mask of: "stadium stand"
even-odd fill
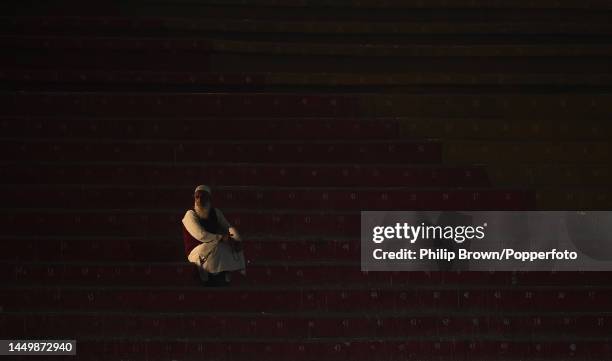
[[[361,272],[359,262],[359,210],[458,210],[611,209],[612,77],[612,6],[609,1],[547,0],[318,1],[310,0],[173,1],[158,0],[112,4],[67,1],[2,4],[0,20],[0,43],[5,55],[0,58],[0,165],[0,239],[0,339],[25,338],[77,339],[78,360],[279,360],[609,360],[612,301],[609,272],[464,273],[460,272]],[[203,288],[182,252],[180,219],[191,204],[194,185],[211,184],[214,201],[246,238],[247,276],[236,276],[230,288]]]

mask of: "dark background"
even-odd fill
[[[361,273],[359,265],[359,210],[534,210],[611,209],[610,183],[612,7],[608,1],[488,1],[466,0],[426,1],[160,1],[109,2],[1,2],[0,137],[0,277],[0,338],[77,338],[78,360],[602,360],[612,358],[610,342],[612,292],[609,273],[409,272]],[[230,288],[201,288],[183,253],[179,219],[192,204],[193,187],[203,183],[213,186],[213,200],[247,239],[248,278],[236,277]]]

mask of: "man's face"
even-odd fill
[[[198,191],[197,193],[196,191],[195,198],[196,202],[200,207],[204,207],[206,204],[211,202],[211,197],[209,193],[204,191]]]

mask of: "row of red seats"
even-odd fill
[[[444,161],[452,164],[469,162],[474,163],[499,164],[528,162],[533,163],[553,163],[557,162],[576,163],[580,164],[587,159],[591,163],[612,163],[612,148],[610,142],[561,142],[557,141],[549,142],[524,141],[520,142],[478,141],[447,141],[442,143]]]
[[[222,139],[231,134],[231,140],[273,140],[316,139],[320,141],[357,140],[407,139],[412,140],[428,138],[459,139],[480,139],[490,141],[497,138],[506,141],[523,141],[527,137],[532,140],[577,141],[604,141],[612,137],[612,124],[604,119],[591,119],[580,116],[580,121],[552,118],[523,118],[509,119],[487,118],[455,118],[415,117],[364,118],[324,117],[315,118],[299,117],[282,118],[268,117],[175,117],[171,118],[159,117],[78,117],[48,115],[44,116],[0,116],[0,127],[5,137],[58,138],[111,138],[119,140],[127,139],[200,140],[215,140]]]
[[[425,116],[452,117],[470,116],[481,117],[494,117],[502,114],[506,117],[551,117],[576,119],[577,116],[603,118],[612,111],[612,94],[530,94],[526,93],[498,94],[491,93],[481,94],[443,94],[421,93],[386,94],[370,93],[353,94],[335,93],[328,94],[296,93],[113,93],[106,92],[86,93],[80,92],[54,93],[26,92],[0,95],[0,103],[6,115],[46,116],[50,114],[60,114],[64,116],[129,117],[177,117],[210,115],[227,117],[240,116],[266,116],[275,117],[298,116],[302,117],[321,116],[394,116],[409,115],[415,117]]]
[[[265,73],[250,73],[246,74],[234,73],[216,73],[197,71],[186,72],[166,71],[128,70],[93,70],[89,69],[75,70],[50,70],[34,68],[22,69],[6,69],[0,73],[0,79],[7,81],[32,82],[75,83],[86,84],[90,83],[121,84],[129,83],[134,84],[181,84],[185,85],[198,84],[231,85],[257,85],[274,84],[273,78]]]
[[[485,22],[477,22],[470,18],[460,21],[451,22],[449,18],[446,23],[427,22],[417,19],[410,21],[365,21],[345,21],[338,19],[332,24],[326,22],[306,21],[302,19],[281,22],[252,15],[247,17],[246,15],[239,19],[211,17],[206,19],[162,16],[150,16],[126,17],[93,15],[89,16],[23,16],[0,19],[3,28],[20,33],[43,33],[72,31],[105,32],[123,32],[136,33],[146,31],[221,31],[236,31],[256,33],[282,33],[286,32],[310,34],[361,34],[366,33],[382,35],[415,34],[458,34],[462,33],[507,34],[538,34],[544,25],[547,33],[598,34],[607,34],[612,32],[609,24],[597,21],[586,23],[569,21],[565,18],[552,22],[545,17],[540,19],[536,18],[526,22],[523,13],[520,22],[510,20],[503,23],[503,27]],[[549,4],[551,9],[563,3]],[[372,5],[378,6],[383,3],[378,2]],[[493,3],[488,3],[480,5],[489,6]],[[572,3],[572,6],[580,5]]]
[[[327,287],[303,286],[290,288],[272,285],[251,287],[236,287],[217,289],[194,287],[103,287],[97,286],[79,287],[35,287],[27,286],[5,287],[1,306],[4,312],[42,311],[54,312],[78,309],[82,311],[163,312],[193,312],[213,309],[217,312],[253,312],[338,311],[370,313],[375,310],[395,312],[413,309],[476,312],[505,312],[518,311],[541,312],[583,312],[586,304],[590,312],[606,312],[612,300],[612,289],[590,289],[556,286],[555,290],[533,286],[529,288],[500,287],[496,289],[470,288],[452,289],[441,285],[426,289],[410,287],[378,288],[365,285],[359,287],[331,286]]]
[[[528,140],[532,142],[543,141],[565,142],[570,141],[606,141],[612,137],[612,124],[603,118],[596,118],[582,117],[578,120],[541,116],[533,117],[529,116],[513,118],[504,115],[497,118],[479,118],[471,117],[467,118],[435,117],[426,118],[420,117],[396,118],[400,128],[400,134],[403,139],[424,138],[441,138],[445,140],[480,140],[488,142],[496,141],[513,142],[524,142]]]
[[[0,96],[0,104],[8,115],[46,116],[52,114],[105,117],[111,116],[128,117],[167,117],[196,116],[200,117],[208,115],[221,116],[268,116],[275,117],[298,116],[302,117],[323,116],[362,116],[364,106],[359,96],[342,94],[320,95],[314,94],[262,93],[140,93],[94,93],[26,93]]]
[[[160,163],[115,161],[95,163],[89,162],[6,162],[1,165],[4,176],[0,180],[1,184],[83,184],[116,185],[136,184],[143,185],[178,185],[191,186],[205,182],[214,186],[218,184],[225,186],[257,186],[354,187],[485,187],[490,185],[486,169],[482,166],[410,165],[371,165],[365,166],[349,164],[342,165],[293,163],[280,165],[244,163]],[[584,184],[593,185],[594,181],[605,182],[604,174],[595,177],[578,167],[576,174]],[[542,166],[532,167],[520,165],[506,167],[511,173],[520,175],[521,169],[544,172],[546,168]],[[556,180],[555,184],[562,184],[563,178]],[[590,176],[592,182],[585,181]],[[558,169],[564,166],[553,166]],[[607,168],[599,166],[595,169]]]
[[[579,338],[587,336],[601,336],[612,322],[611,315],[578,315],[556,316],[541,314],[507,315],[502,314],[488,315],[459,315],[455,313],[430,315],[420,313],[389,315],[371,315],[364,317],[360,315],[330,314],[321,319],[309,313],[288,315],[272,314],[245,314],[241,315],[204,313],[186,314],[178,312],[163,314],[69,313],[44,314],[36,313],[32,314],[10,313],[0,315],[0,336],[33,338],[51,335],[69,338],[76,335],[89,337],[111,335],[128,339],[138,337],[181,337],[187,333],[201,337],[221,338],[272,337],[303,338],[386,337],[454,337],[465,334],[475,339],[484,334],[491,338],[513,337],[546,336],[552,337],[561,333],[568,338]]]
[[[96,140],[27,140],[17,139],[3,141],[0,147],[0,160],[75,161],[111,161],[119,158],[123,161],[192,162],[241,162],[273,164],[300,161],[307,163],[315,163],[332,164],[336,163],[383,164],[407,163],[411,164],[448,162],[452,164],[471,163],[513,163],[528,162],[532,163],[573,162],[579,163],[587,157],[591,163],[610,163],[612,150],[608,142],[507,142],[503,143],[478,141],[474,142],[458,141],[393,141],[387,140],[379,142],[300,142],[296,141],[278,142],[270,140],[254,142],[185,141],[158,141],[154,140],[122,141],[112,139]]]
[[[104,118],[98,117],[76,117],[47,115],[39,117],[0,117],[0,128],[5,137],[60,138],[113,138],[118,140],[129,139],[153,139],[210,140],[230,138],[235,141],[243,139],[256,140],[265,139],[290,140],[297,139],[338,140],[367,139],[372,140],[397,138],[399,133],[399,120],[395,118],[345,118],[341,117],[329,118],[313,118],[301,117],[295,118],[255,117],[236,118],[222,117],[212,118],[203,116],[188,118],[141,117],[137,118],[123,117]]]
[[[213,192],[214,205],[222,209],[294,209],[309,210],[316,209],[339,210],[392,210],[427,209],[445,210],[488,209],[504,210],[511,209],[529,209],[535,205],[535,193],[531,190],[499,189],[447,189],[431,190],[384,188],[379,190],[326,188],[316,189],[294,188],[250,188],[215,188]],[[93,205],[98,209],[113,209],[155,207],[159,209],[189,207],[193,204],[192,187],[157,188],[153,187],[89,187],[76,185],[74,186],[48,186],[23,188],[14,186],[0,187],[0,196],[3,200],[3,207],[28,208],[40,207],[40,199],[59,208],[71,208],[84,209]],[[579,192],[573,189],[559,189],[578,198],[585,193],[606,194],[607,189],[595,189]]]
[[[4,29],[13,29],[21,32],[26,31],[30,31],[34,32],[42,30],[47,31],[71,29],[89,30],[96,29],[113,30],[124,29],[128,31],[147,30],[154,30],[164,26],[167,20],[178,21],[178,19],[151,16],[143,17],[99,16],[101,15],[79,16],[17,16],[0,18],[0,23]]]
[[[209,52],[215,49],[216,42],[207,37],[193,38],[175,38],[127,37],[93,36],[89,37],[79,36],[62,37],[56,36],[27,36],[14,35],[0,37],[0,46],[13,49],[45,49],[46,51],[59,50],[75,50],[84,51],[93,50],[102,52],[123,51],[145,51],[168,52],[186,51],[193,52]]]
[[[170,52],[174,54],[181,52],[188,54],[227,51],[245,53],[256,53],[280,55],[372,56],[405,57],[539,57],[574,57],[581,56],[585,57],[608,56],[612,55],[612,49],[606,44],[593,44],[589,43],[560,45],[552,43],[527,44],[521,43],[499,44],[421,44],[375,43],[367,42],[355,43],[347,42],[330,44],[325,42],[310,41],[292,42],[283,41],[241,40],[212,39],[208,36],[176,37],[153,38],[144,36],[119,37],[115,36],[76,36],[64,37],[45,35],[34,36],[11,35],[0,38],[0,47],[14,49],[29,49],[94,51],[107,52],[129,51],[133,52],[142,51]]]
[[[175,235],[160,238],[146,239],[138,239],[121,237],[103,238],[62,238],[18,239],[4,238],[0,243],[0,261],[29,261],[52,262],[56,261],[75,262],[173,262],[185,261],[184,249],[178,229]],[[358,259],[360,254],[359,242],[355,240],[322,240],[317,237],[308,240],[270,239],[249,236],[245,231],[246,258],[256,261],[327,261],[331,260],[346,261]]]
[[[377,142],[299,142],[295,141],[285,142],[262,141],[256,142],[216,141],[149,141],[143,140],[122,142],[112,139],[99,141],[87,140],[72,141],[66,140],[39,141],[23,140],[7,140],[0,143],[0,160],[59,161],[85,161],[89,162],[110,161],[118,159],[128,162],[138,161],[159,162],[201,162],[205,163],[228,162],[240,162],[273,164],[295,162],[332,164],[337,163],[357,163],[361,164],[386,163],[412,164],[417,163],[440,163],[442,159],[442,146],[439,142],[411,141],[393,142],[389,141]]]
[[[382,287],[396,286],[401,289],[408,286],[412,288],[425,288],[442,285],[453,287],[467,287],[478,286],[491,288],[511,286],[520,287],[554,286],[563,287],[581,286],[597,287],[606,286],[609,282],[610,272],[434,272],[363,272],[355,261],[348,263],[336,259],[334,264],[320,263],[316,251],[309,252],[314,258],[303,262],[296,262],[290,259],[267,263],[267,259],[253,258],[251,250],[254,246],[247,244],[246,249],[248,262],[246,277],[236,274],[233,283],[239,286],[276,285],[288,286],[323,285],[331,286],[344,285]],[[26,261],[21,259],[18,263],[0,263],[0,280],[7,285],[106,286],[122,287],[127,286],[196,286],[200,283],[194,266],[186,262],[139,264],[114,263],[107,264],[59,263],[21,263]]]
[[[3,232],[8,235],[24,237],[54,236],[59,237],[65,236],[69,230],[70,237],[123,237],[167,237],[175,240],[182,226],[181,221],[184,214],[183,210],[130,209],[109,211],[105,210],[69,210],[32,210],[4,211],[0,213],[4,219]],[[226,217],[233,226],[242,230],[245,237],[249,234],[254,236],[271,235],[275,236],[323,238],[342,237],[353,237],[358,240],[360,234],[360,211],[345,212],[333,211],[328,213],[320,211],[312,212],[285,210],[270,211],[266,210],[225,210]]]
[[[443,86],[458,85],[511,85],[532,85],[533,83],[559,85],[608,85],[611,80],[610,75],[604,73],[594,77],[589,74],[531,74],[527,76],[510,72],[488,73],[476,73],[448,72],[444,73],[430,72],[418,74],[403,73],[381,74],[306,73],[288,72],[275,73],[271,72],[225,73],[203,72],[199,69],[181,72],[157,68],[146,70],[121,70],[113,69],[99,70],[85,69],[73,70],[69,69],[53,70],[42,69],[31,64],[29,68],[6,68],[0,75],[0,80],[11,82],[35,83],[39,82],[63,84],[98,84],[165,85],[211,85],[218,86],[237,85],[245,87],[251,86],[255,87],[267,85],[339,85],[362,86],[421,85],[439,85]]]

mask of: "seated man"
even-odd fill
[[[211,191],[208,186],[200,185],[195,190],[194,196],[195,200],[194,208],[187,210],[182,220],[185,251],[188,261],[197,265],[201,280],[207,285],[211,286],[228,284],[230,280],[230,271],[241,270],[244,274],[245,266],[244,255],[242,251],[242,242],[237,230],[229,224],[221,211],[211,206]]]

